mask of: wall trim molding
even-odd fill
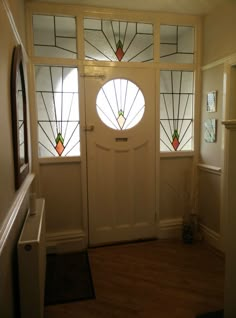
[[[222,121],[222,123],[225,127],[226,129],[231,130],[236,130],[236,119],[231,119],[233,120],[228,120]]]
[[[0,256],[1,254],[3,249],[6,241],[11,230],[17,217],[19,211],[23,202],[32,183],[34,179],[35,175],[33,174],[29,174],[20,188],[17,192],[15,199],[14,199],[12,204],[4,221],[1,228],[0,229]]]
[[[232,64],[236,63],[236,53],[233,54],[228,56],[227,56],[223,58],[222,58],[210,63],[203,66],[202,66],[201,70],[204,71],[208,70],[209,69],[213,68],[226,63],[231,64]]]
[[[221,175],[221,170],[223,170],[219,167],[214,166],[205,164],[198,163],[197,166],[200,170],[205,171],[209,173],[220,175]]]
[[[182,217],[179,218],[169,219],[160,220],[159,229],[159,237],[160,239],[177,238],[181,238],[181,234],[183,221]]]
[[[19,33],[16,25],[15,22],[13,15],[9,6],[9,4],[7,0],[2,0],[3,6],[5,10],[7,16],[13,33],[17,43],[21,45],[22,47],[24,58],[24,59],[28,60],[28,55],[26,51],[23,43]]]
[[[87,241],[87,237],[85,231],[81,230],[76,230],[72,231],[67,231],[51,233],[47,233],[46,236],[46,241],[47,253],[60,253],[73,252],[82,250],[86,249],[88,245]]]
[[[200,229],[203,235],[203,239],[210,245],[216,249],[219,250],[221,250],[221,235],[208,227],[205,225],[201,223],[200,224]]]

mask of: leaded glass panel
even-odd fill
[[[16,82],[17,88],[16,86],[17,102],[17,112],[18,120],[19,140],[19,148],[20,162],[22,165],[26,162],[24,162],[25,154],[25,128],[24,115],[23,100],[23,96],[21,79],[19,77],[18,79]],[[18,75],[19,76],[19,72]]]
[[[190,71],[161,71],[160,74],[160,151],[176,151],[193,150],[193,105],[194,83],[194,73]]]
[[[97,112],[100,118],[105,125],[113,129],[118,130],[124,130],[129,129],[133,127],[139,123],[143,116],[145,109],[145,102],[144,97],[141,91],[137,85],[130,81],[125,79],[116,79],[108,82],[101,88],[98,94],[96,102],[96,106]]]
[[[160,59],[162,62],[185,63],[193,63],[194,57],[194,28],[189,26],[167,25],[160,25]]]
[[[47,15],[33,15],[33,24],[34,46],[34,50],[35,56],[55,57],[62,58],[77,58],[76,35],[76,18],[74,17],[53,16]]]
[[[70,156],[80,156],[80,130],[78,96],[78,73],[77,68],[58,66],[36,66],[35,69],[38,123],[39,157]]]
[[[148,62],[153,61],[153,24],[133,22],[92,19],[84,19],[84,29],[85,51],[85,59],[89,60],[104,61],[143,62]]]

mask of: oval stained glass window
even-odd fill
[[[138,86],[132,82],[126,79],[115,79],[110,81],[103,85],[99,92],[97,96],[96,105],[97,112],[102,122],[107,126],[113,129],[118,130],[126,130],[131,128],[137,125],[141,120],[143,116],[145,109],[145,100],[142,92]]]

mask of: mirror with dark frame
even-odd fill
[[[11,79],[11,96],[12,118],[13,141],[14,159],[15,181],[15,188],[18,189],[26,177],[29,171],[28,154],[27,124],[27,109],[26,94],[24,74],[23,63],[23,58],[22,49],[20,45],[19,45],[14,48],[12,60]]]

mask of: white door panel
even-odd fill
[[[86,67],[85,72],[86,110],[87,130],[88,184],[89,212],[89,240],[92,245],[154,237],[156,236],[155,209],[156,204],[155,199],[156,188],[155,157],[155,71],[150,69],[135,69],[121,68],[117,69]],[[142,120],[134,127],[127,130],[115,130],[106,126],[99,117],[96,108],[96,97],[103,84],[114,78],[125,78],[135,83],[141,89],[145,99],[145,110]],[[101,79],[100,75],[104,75],[104,79]]]

